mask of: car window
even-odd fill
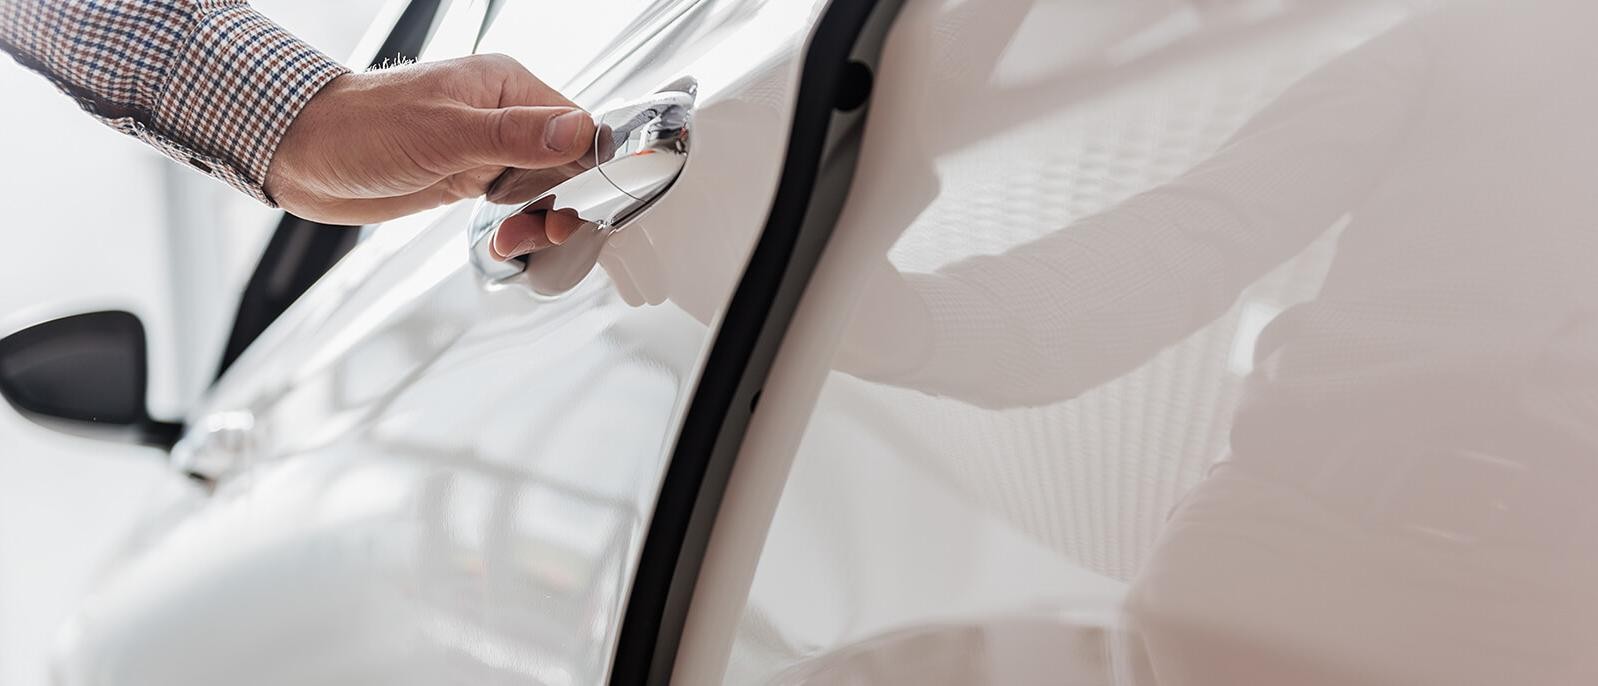
[[[748,436],[715,532],[678,670],[701,683],[1057,684],[1584,683],[1596,674],[1586,643],[1598,628],[1591,538],[1598,517],[1583,493],[1594,483],[1594,306],[1589,251],[1594,203],[1583,171],[1598,155],[1584,119],[1598,107],[1592,88],[1572,88],[1595,51],[1577,28],[1593,10],[1514,3],[968,2],[914,4],[892,31],[849,208],[806,295]]]

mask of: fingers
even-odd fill
[[[386,198],[352,199],[328,199],[319,203],[314,210],[305,212],[295,211],[296,216],[323,223],[339,225],[356,226],[380,223],[443,206],[460,198],[443,187],[433,187],[416,193]]]
[[[573,102],[528,71],[518,60],[502,54],[483,54],[448,61],[452,70],[460,72],[462,81],[485,84],[487,91],[467,96],[465,101],[486,114],[487,136],[497,149],[486,150],[483,163],[528,169],[540,169],[570,162],[578,158],[591,147],[594,136],[592,118],[575,114],[565,117],[561,115],[580,110]],[[481,81],[465,78],[473,74],[482,77]]]
[[[484,167],[453,175],[417,192],[389,197],[363,198],[340,198],[325,196],[310,198],[290,208],[296,216],[323,223],[346,225],[361,225],[378,223],[453,203],[464,198],[480,196],[501,170],[496,167]]]
[[[562,210],[546,217],[546,233],[554,245],[564,244],[572,235],[587,223],[569,210]]]
[[[539,251],[563,243],[586,223],[569,209],[555,212],[537,212],[514,215],[503,222],[495,233],[491,246],[493,254],[502,261]]]
[[[510,204],[530,201],[559,184],[590,168],[586,159],[553,168],[533,170],[521,169],[509,169],[492,184],[487,193],[488,200],[501,204]]]
[[[469,137],[461,144],[466,156],[461,162],[463,168],[489,165],[527,169],[540,169],[559,166],[575,161],[591,148],[596,126],[589,114],[579,109],[563,107],[517,106],[498,109],[475,110],[468,116],[469,122],[458,134]]]

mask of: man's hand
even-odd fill
[[[334,224],[370,224],[484,194],[505,169],[552,169],[552,180],[582,169],[574,163],[590,148],[596,132],[591,118],[512,59],[501,55],[481,55],[446,61],[340,76],[312,98],[288,129],[271,162],[264,189],[284,209],[305,219]]]

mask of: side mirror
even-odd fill
[[[121,311],[106,311],[73,316],[42,323],[0,339],[0,395],[26,417],[44,425],[74,433],[170,448],[182,432],[179,424],[155,421],[149,415],[146,402],[147,378],[146,340],[143,325],[135,315]]]

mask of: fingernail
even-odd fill
[[[583,122],[588,116],[586,112],[579,110],[573,110],[550,119],[547,123],[544,138],[545,145],[550,150],[556,152],[565,152],[572,147]]]

